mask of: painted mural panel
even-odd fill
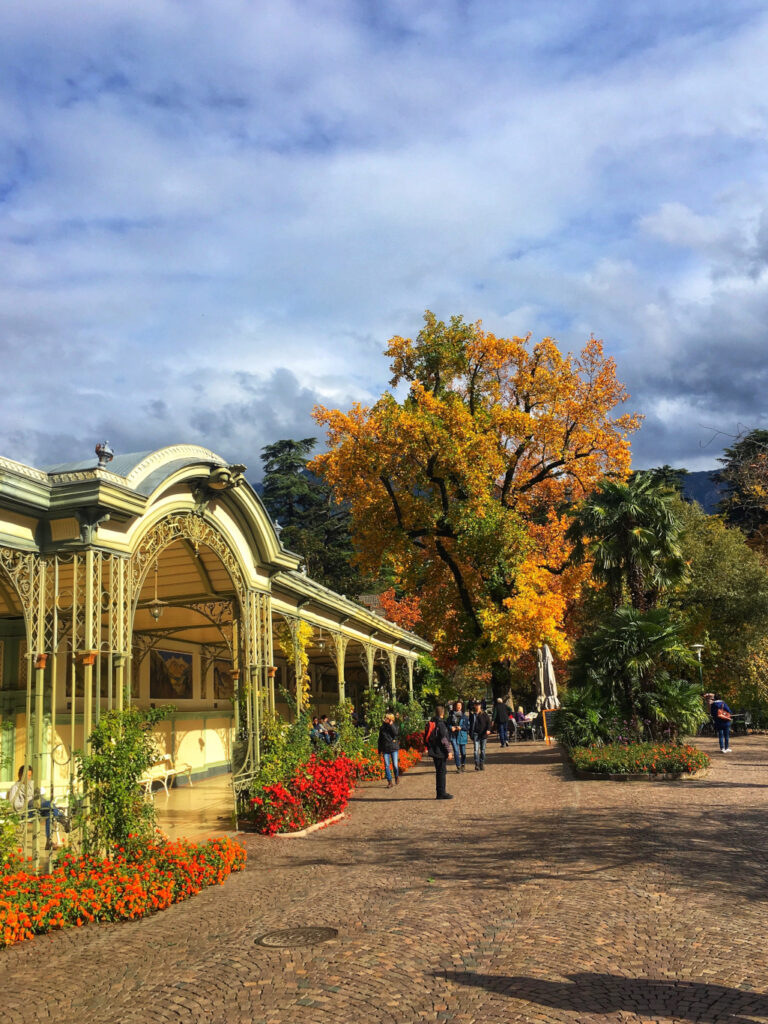
[[[152,649],[150,653],[150,698],[178,700],[179,699],[193,699],[193,655],[183,652]]]
[[[222,699],[231,699],[234,695],[233,663],[231,661],[223,659],[215,659],[213,665],[213,673],[214,689],[213,696],[215,700]]]

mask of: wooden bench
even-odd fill
[[[167,796],[169,792],[169,785],[177,776],[186,774],[188,778],[190,787],[192,785],[191,770],[191,764],[175,764],[170,754],[165,754],[159,761],[152,765],[140,780],[141,785],[148,796],[152,796],[152,787],[155,782],[159,782],[164,787]]]

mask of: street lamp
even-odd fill
[[[698,664],[700,677],[700,683],[703,691],[703,680],[702,657],[702,652],[705,645],[699,644],[694,644],[690,646],[696,654],[698,660]]]

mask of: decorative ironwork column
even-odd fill
[[[373,689],[374,673],[374,665],[376,653],[376,648],[374,644],[366,643],[363,645],[364,665],[366,669],[368,687],[369,691]]]
[[[44,674],[47,661],[45,647],[46,635],[45,631],[46,599],[45,572],[41,558],[35,553],[0,547],[0,566],[5,572],[18,598],[25,626],[26,650],[25,747],[24,772],[28,766],[33,766],[33,779],[36,791],[42,788],[44,759],[43,746],[44,700]],[[35,812],[33,819],[32,849],[27,829],[24,833],[23,852],[25,858],[31,858],[35,872],[39,867],[40,814]]]
[[[331,655],[337,670],[338,690],[338,700],[341,705],[345,699],[345,666],[346,652],[349,641],[348,637],[340,633],[333,633],[333,646],[331,650]]]
[[[392,650],[387,652],[388,656],[390,675],[390,688],[391,696],[393,700],[396,698],[396,673],[397,653]]]
[[[415,660],[411,657],[406,658],[408,678],[409,701],[414,701],[413,678],[414,664]]]

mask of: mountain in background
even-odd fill
[[[683,477],[683,494],[686,500],[698,502],[707,514],[713,514],[717,512],[717,505],[721,498],[723,493],[715,481],[716,471],[690,471]],[[260,481],[251,483],[258,496],[263,496],[263,483]]]
[[[717,505],[723,495],[723,491],[716,481],[716,471],[693,471],[686,474],[683,479],[683,495],[688,501],[697,501],[708,515],[717,512]]]

